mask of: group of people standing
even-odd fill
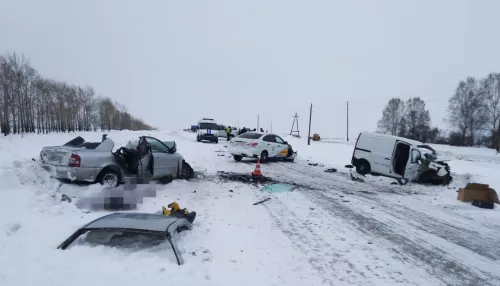
[[[230,141],[231,137],[231,133],[232,129],[231,126],[227,126],[225,130],[226,132],[227,137],[227,141]],[[245,128],[247,127],[244,127],[238,131],[238,135],[244,134],[245,133],[249,131],[256,131],[256,128],[252,129],[254,130],[248,129]],[[260,132],[264,132],[263,128],[260,128]]]

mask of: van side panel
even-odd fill
[[[354,164],[357,160],[365,159],[370,165],[372,173],[377,173],[383,175],[389,175],[390,173],[391,159],[395,143],[395,139],[387,137],[383,135],[379,136],[376,134],[367,133],[369,134],[362,134],[358,141],[357,145],[354,152],[353,160]]]

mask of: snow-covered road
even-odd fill
[[[197,143],[193,134],[178,132],[152,132],[147,134],[166,140],[177,140],[178,150],[195,169],[205,174],[192,181],[175,181],[167,185],[158,185],[156,198],[147,198],[137,211],[154,212],[173,201],[198,213],[193,230],[182,234],[178,244],[186,262],[181,268],[176,265],[174,258],[167,248],[148,252],[131,252],[107,248],[78,246],[65,251],[55,250],[57,244],[81,225],[106,213],[102,211],[88,213],[76,207],[74,203],[61,202],[60,197],[64,192],[76,200],[100,190],[100,186],[59,185],[30,159],[37,156],[41,146],[61,144],[78,135],[92,141],[100,139],[101,133],[14,136],[0,139],[0,197],[0,285],[27,285],[44,281],[49,285],[82,285],[172,283],[176,285],[446,285],[499,285],[500,277],[500,211],[479,209],[456,200],[456,191],[471,174],[453,174],[457,179],[450,187],[394,186],[388,180],[377,177],[367,177],[366,182],[353,182],[343,166],[348,160],[353,146],[344,144],[327,144],[308,147],[293,138],[287,138],[300,153],[295,163],[268,163],[262,165],[263,174],[279,181],[296,183],[300,187],[292,192],[270,194],[259,191],[259,187],[251,184],[221,180],[216,171],[251,173],[256,162],[236,162],[225,152],[224,141],[214,144]],[[138,132],[113,132],[108,135],[120,145],[137,136]],[[468,156],[486,158],[488,154],[472,150]],[[337,167],[338,173],[324,173],[326,167]],[[488,167],[492,174],[497,162],[493,157]],[[255,207],[251,204],[268,197],[272,199]],[[326,166],[309,166],[307,160],[314,160]],[[458,156],[468,155],[462,149]],[[476,164],[488,164],[486,159]]]
[[[275,165],[267,164],[264,168],[271,177],[279,176],[304,186],[291,195],[275,194],[273,202],[266,205],[282,231],[288,234],[292,242],[307,255],[310,262],[326,281],[342,280],[345,285],[390,285],[397,283],[424,285],[498,285],[500,278],[500,248],[500,221],[487,220],[481,221],[475,219],[474,213],[481,214],[484,210],[470,212],[466,207],[452,207],[429,203],[432,199],[432,192],[445,191],[454,195],[455,190],[450,190],[419,186],[405,187],[369,183],[353,182],[348,176],[326,173],[321,169],[298,162],[294,164],[279,163]]]

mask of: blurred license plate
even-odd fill
[[[52,155],[50,156],[49,157],[49,161],[56,161],[61,162],[62,160],[62,156]]]

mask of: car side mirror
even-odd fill
[[[288,144],[288,142],[286,141],[284,141],[284,144]]]

